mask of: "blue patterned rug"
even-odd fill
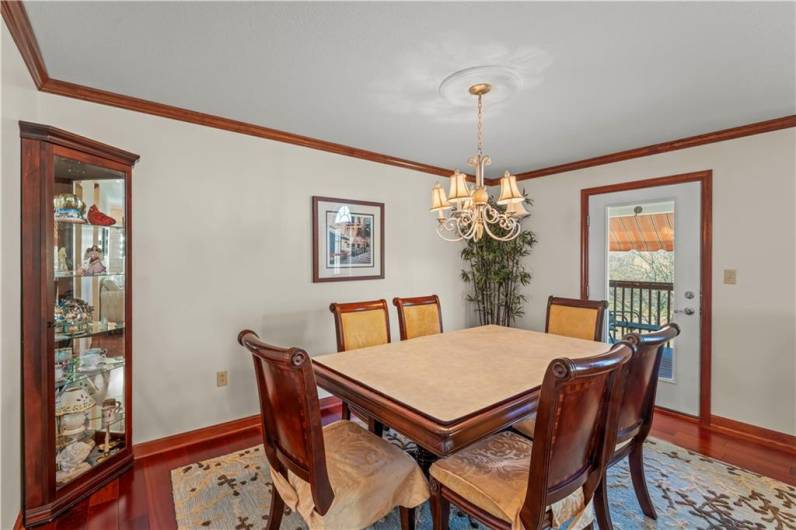
[[[610,503],[613,523],[617,530],[654,529],[683,529],[796,530],[796,488],[775,480],[686,450],[659,440],[649,439],[645,447],[645,466],[649,490],[658,514],[657,521],[646,518],[641,511],[635,497],[626,461],[611,468],[608,474]],[[266,527],[272,487],[266,459],[262,445],[172,470],[173,497],[179,530],[215,529],[220,530],[259,530]],[[451,530],[483,529],[452,507]],[[307,528],[297,513],[286,513],[280,528],[287,530],[297,530]],[[373,526],[373,530],[400,530],[399,520],[396,511]],[[427,502],[418,514],[418,530],[431,530],[431,521]],[[409,451],[413,447],[390,431],[384,437]]]

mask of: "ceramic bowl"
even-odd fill
[[[61,422],[61,434],[65,436],[73,436],[81,433],[85,431],[86,427],[87,414],[83,411],[78,413],[71,413],[63,415]]]
[[[71,386],[65,390],[56,400],[56,415],[62,415],[86,411],[96,405],[95,401],[88,393],[85,389],[79,386]]]

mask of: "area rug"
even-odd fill
[[[619,530],[652,529],[683,529],[796,530],[796,488],[786,484],[655,439],[649,439],[645,447],[645,466],[648,484],[658,515],[657,521],[646,518],[641,511],[636,500],[626,461],[611,468],[608,475],[610,505],[614,527]],[[272,486],[267,461],[261,445],[172,470],[171,475],[176,516],[179,530],[261,530],[267,526]],[[484,529],[452,506],[450,524],[452,530]],[[280,527],[285,530],[302,530],[306,527],[299,515],[287,510]],[[397,509],[373,526],[373,530],[400,530]],[[418,513],[418,530],[430,530],[432,522],[427,502]],[[385,438],[410,452],[414,447],[391,431],[384,434]]]

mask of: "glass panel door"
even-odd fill
[[[52,280],[54,284],[53,352],[55,397],[56,485],[62,487],[119,452],[125,445],[125,303],[126,261],[125,216],[125,173],[56,155],[54,164],[53,207],[54,223]]]

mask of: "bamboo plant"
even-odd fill
[[[461,252],[461,256],[465,263],[465,267],[461,272],[461,277],[470,287],[470,291],[467,295],[467,301],[474,303],[481,325],[495,324],[503,326],[512,326],[517,318],[523,315],[526,298],[522,291],[523,287],[530,284],[531,276],[523,262],[523,258],[529,255],[537,240],[533,232],[523,228],[520,234],[514,240],[503,242],[495,240],[490,237],[484,237],[478,241],[468,240],[466,246]],[[526,198],[526,204],[530,205],[531,201]],[[492,230],[501,230],[498,226]]]

